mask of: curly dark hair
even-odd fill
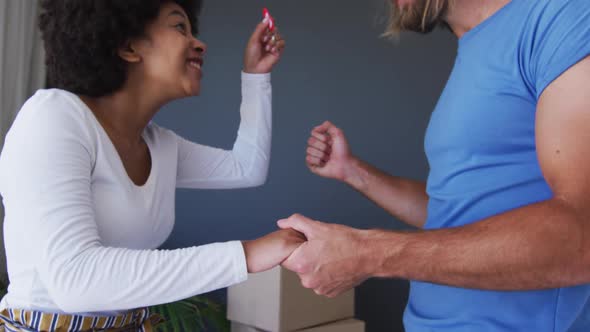
[[[126,80],[127,64],[118,54],[118,50],[129,40],[143,35],[148,24],[157,18],[161,6],[172,1],[182,7],[187,14],[192,26],[193,34],[198,34],[198,18],[202,4],[202,0],[41,0],[41,11],[39,22],[46,52],[47,82],[50,87],[63,89],[77,94],[98,97],[110,94],[120,89]]]

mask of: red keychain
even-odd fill
[[[263,8],[263,18],[268,19],[269,23],[268,27],[270,31],[274,31],[275,29],[275,24],[274,19],[270,14],[270,13],[267,8]]]

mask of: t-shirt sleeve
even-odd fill
[[[553,1],[543,1],[537,18],[529,25],[532,41],[529,46],[531,50],[531,55],[528,73],[530,83],[534,90],[537,100],[551,83],[572,66],[590,55],[590,0],[555,0]]]

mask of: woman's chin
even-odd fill
[[[199,96],[200,94],[200,85],[190,85],[184,89],[184,97],[190,97]]]
[[[192,91],[191,91],[189,96],[187,97],[192,97],[199,96],[200,94],[200,89],[196,89]]]

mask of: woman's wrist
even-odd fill
[[[252,273],[253,270],[254,272],[254,267],[251,265],[253,264],[252,259],[252,249],[253,241],[242,241],[242,246],[243,246],[246,263],[248,273]]]
[[[257,70],[254,68],[249,68],[245,66],[244,67],[242,70],[244,73],[249,74],[268,74],[272,72],[270,71],[263,71]]]

